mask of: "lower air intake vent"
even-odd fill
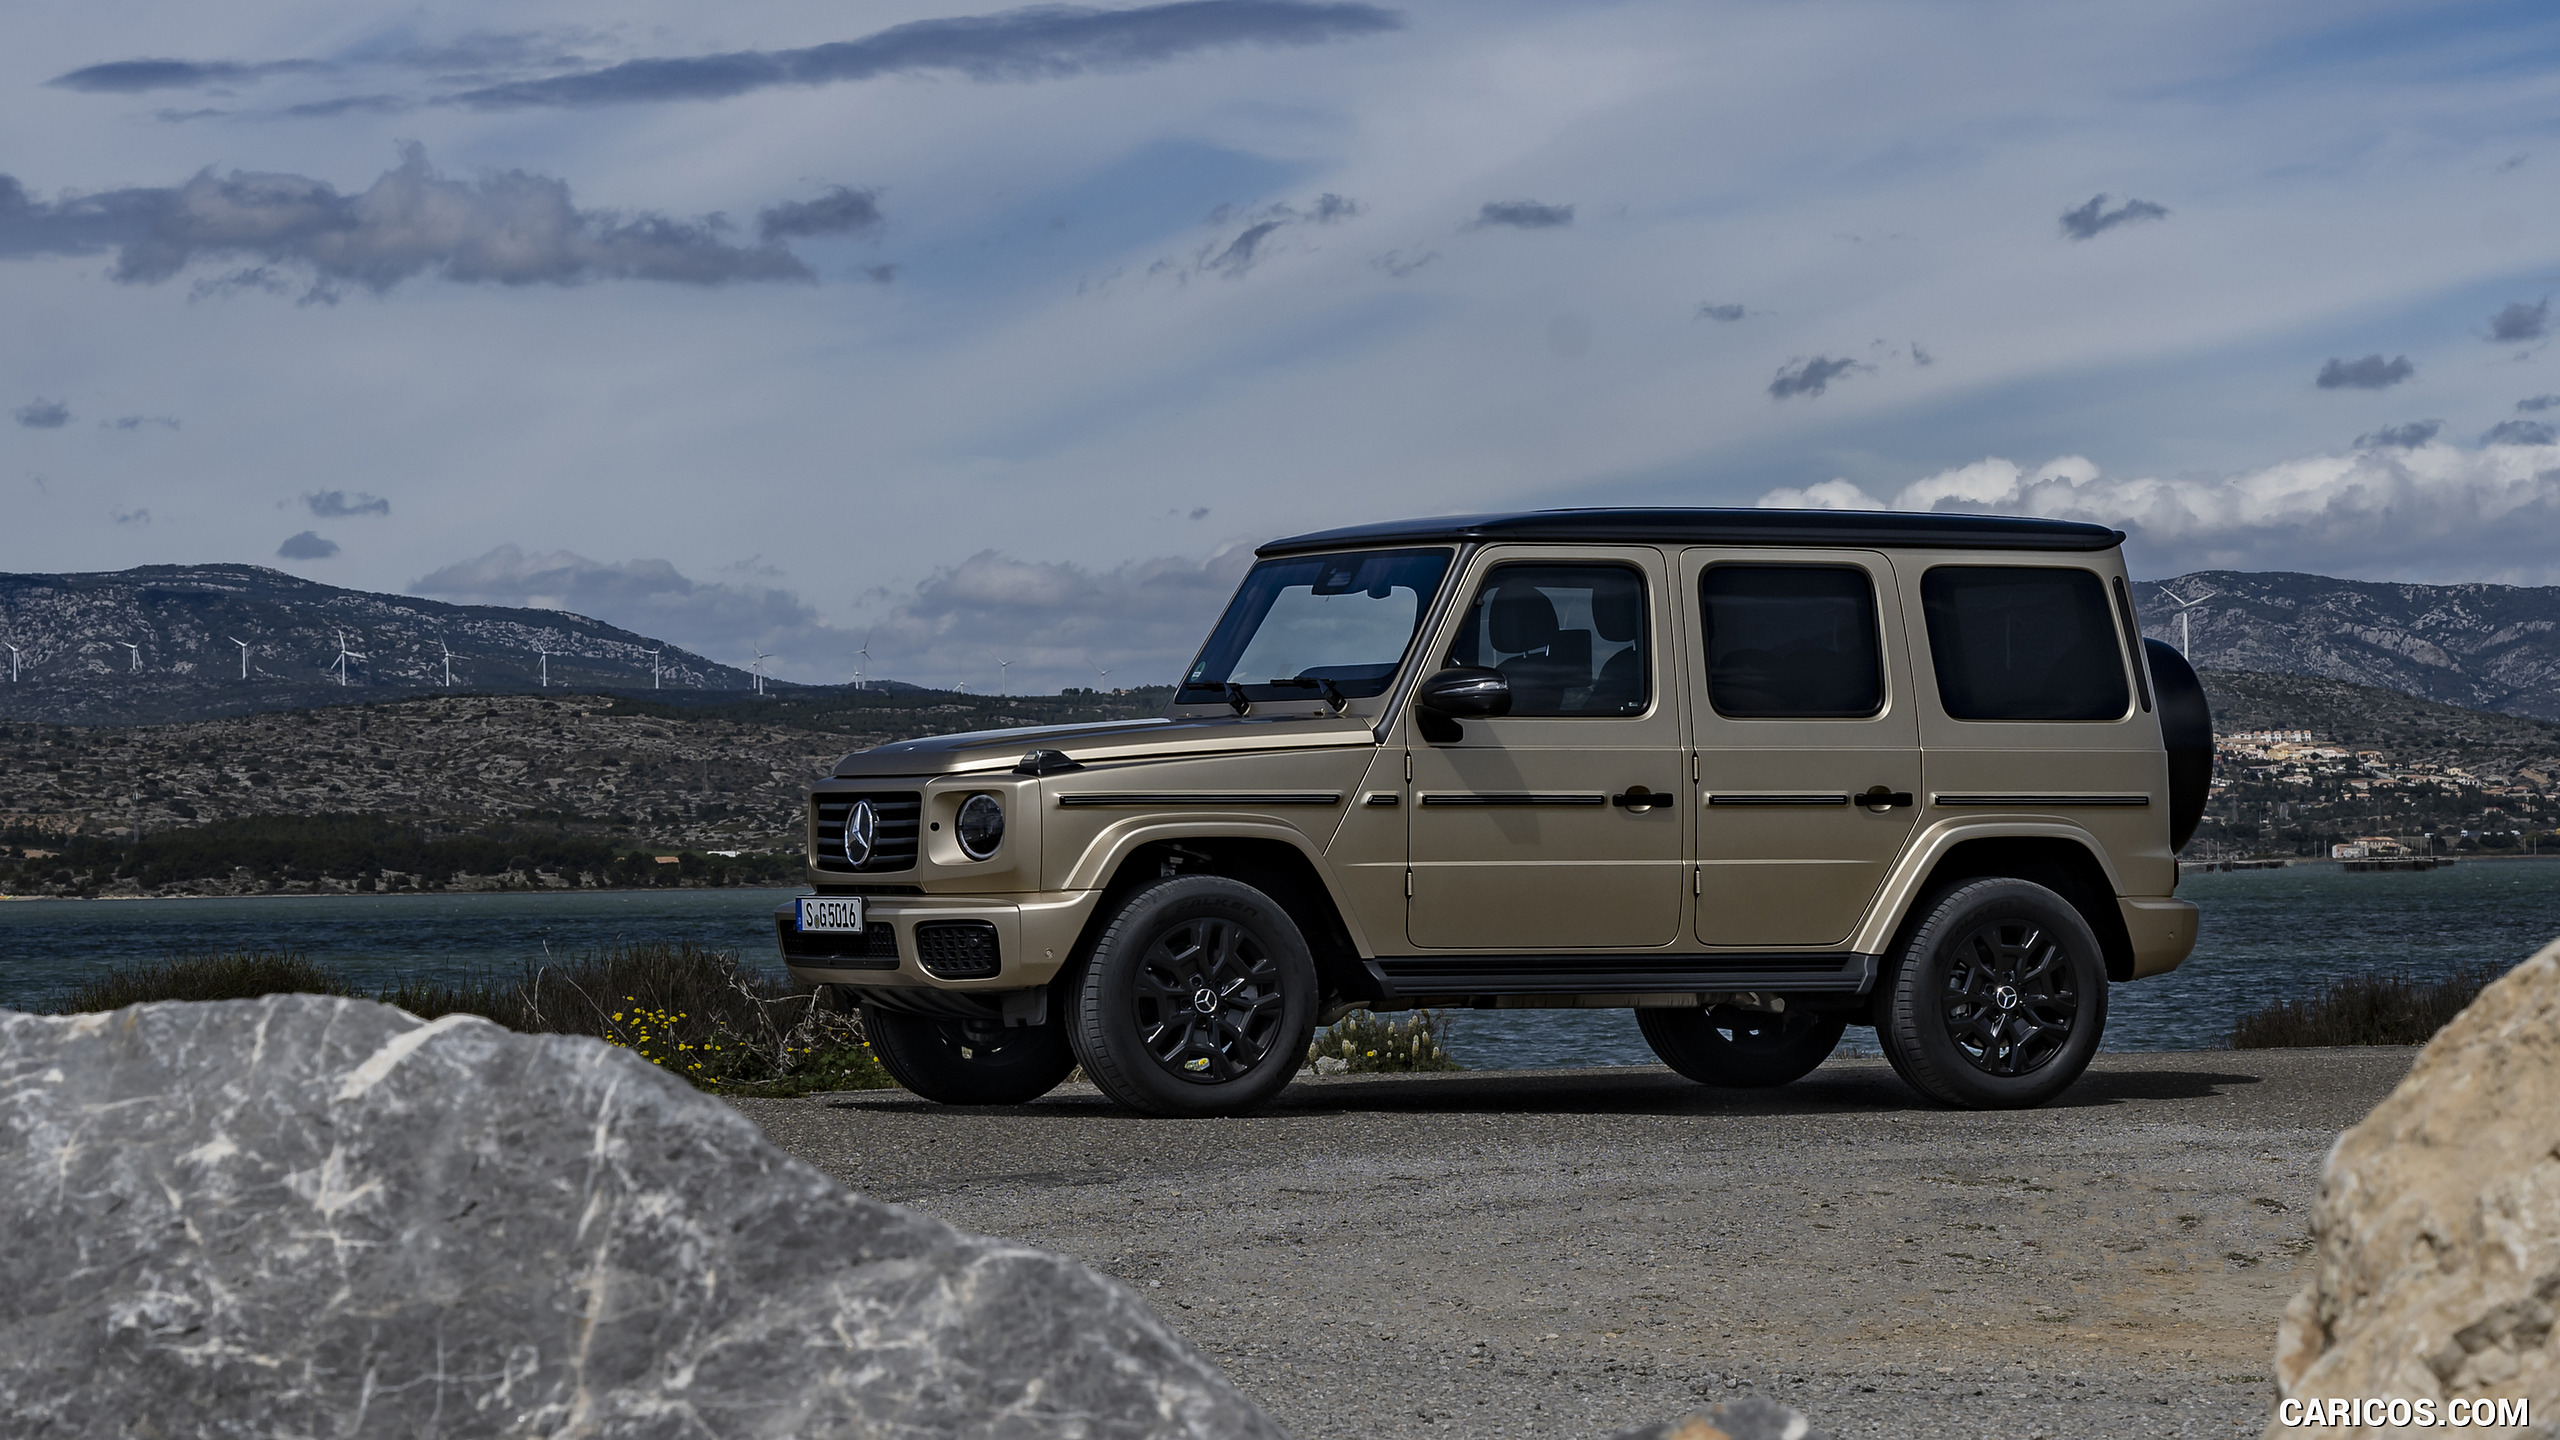
[[[914,931],[919,963],[927,973],[939,979],[954,980],[994,977],[1001,969],[996,928],[986,921],[941,921],[918,924]]]
[[[921,792],[824,793],[813,797],[813,840],[810,859],[817,870],[838,873],[878,873],[911,870],[917,863],[921,809]],[[846,832],[848,819],[860,801],[870,804],[873,822],[867,851],[858,835],[852,851],[848,852]]]
[[[894,927],[876,919],[859,932],[798,932],[786,915],[776,920],[781,951],[787,961],[822,962],[833,968],[897,969],[899,955]]]

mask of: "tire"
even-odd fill
[[[2066,900],[2043,886],[2012,878],[1966,882],[1936,898],[1900,950],[1878,1007],[1879,1042],[1899,1075],[1930,1100],[1967,1110],[2026,1108],[2044,1104],[2078,1079],[2093,1057],[2104,1028],[2107,978],[2102,951],[2088,923]]]
[[[1730,1088],[1769,1088],[1788,1084],[1811,1072],[1835,1050],[1849,1018],[1844,1014],[1797,1010],[1775,1013],[1721,1006],[1699,1009],[1641,1008],[1636,1011],[1639,1027],[1652,1050],[1673,1070],[1700,1084]]]
[[[1298,925],[1268,895],[1239,881],[1213,876],[1179,876],[1152,883],[1124,900],[1096,944],[1069,1010],[1069,1037],[1076,1057],[1102,1091],[1129,1109],[1152,1115],[1192,1117],[1242,1114],[1270,1100],[1303,1066],[1313,1029],[1317,975]]]
[[[1047,1093],[1065,1079],[1076,1063],[1062,1025],[1010,1026],[990,1020],[967,1020],[889,1010],[867,1002],[861,1008],[864,1033],[876,1058],[899,1085],[932,1101],[957,1105],[1022,1104]]]

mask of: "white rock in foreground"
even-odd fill
[[[420,1020],[372,1002],[281,995],[243,1003],[150,1005],[77,1018],[0,1014],[0,1434],[43,1435],[784,1437],[1278,1437],[1282,1432],[1129,1291],[1066,1258],[960,1231],[852,1193],[772,1147],[749,1121],[628,1053],[585,1038],[516,1035],[479,1019]]]
[[[2432,1398],[2441,1425],[2450,1401],[2495,1397],[2528,1398],[2537,1429],[2560,1416],[2560,1134],[2560,941],[2490,986],[2430,1042],[2402,1084],[2332,1148],[2313,1221],[2319,1249],[2314,1280],[2290,1305],[2279,1330],[2275,1376],[2282,1396],[2294,1399]],[[2277,1420],[2265,1436],[2294,1435]],[[2524,1433],[2491,1426],[2469,1434]]]

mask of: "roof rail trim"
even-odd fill
[[[1266,557],[1378,544],[1501,542],[1740,544],[1765,546],[2095,552],[2121,545],[2125,533],[2099,524],[2038,518],[1938,512],[1876,512],[1703,507],[1699,508],[1592,508],[1435,517],[1340,528],[1279,539],[1259,547],[1256,555]]]

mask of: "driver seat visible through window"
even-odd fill
[[[1649,664],[1644,632],[1645,598],[1642,576],[1623,565],[1506,565],[1489,574],[1459,631],[1448,664],[1494,668],[1505,676],[1512,692],[1512,717],[1622,717],[1643,713],[1649,701]]]

